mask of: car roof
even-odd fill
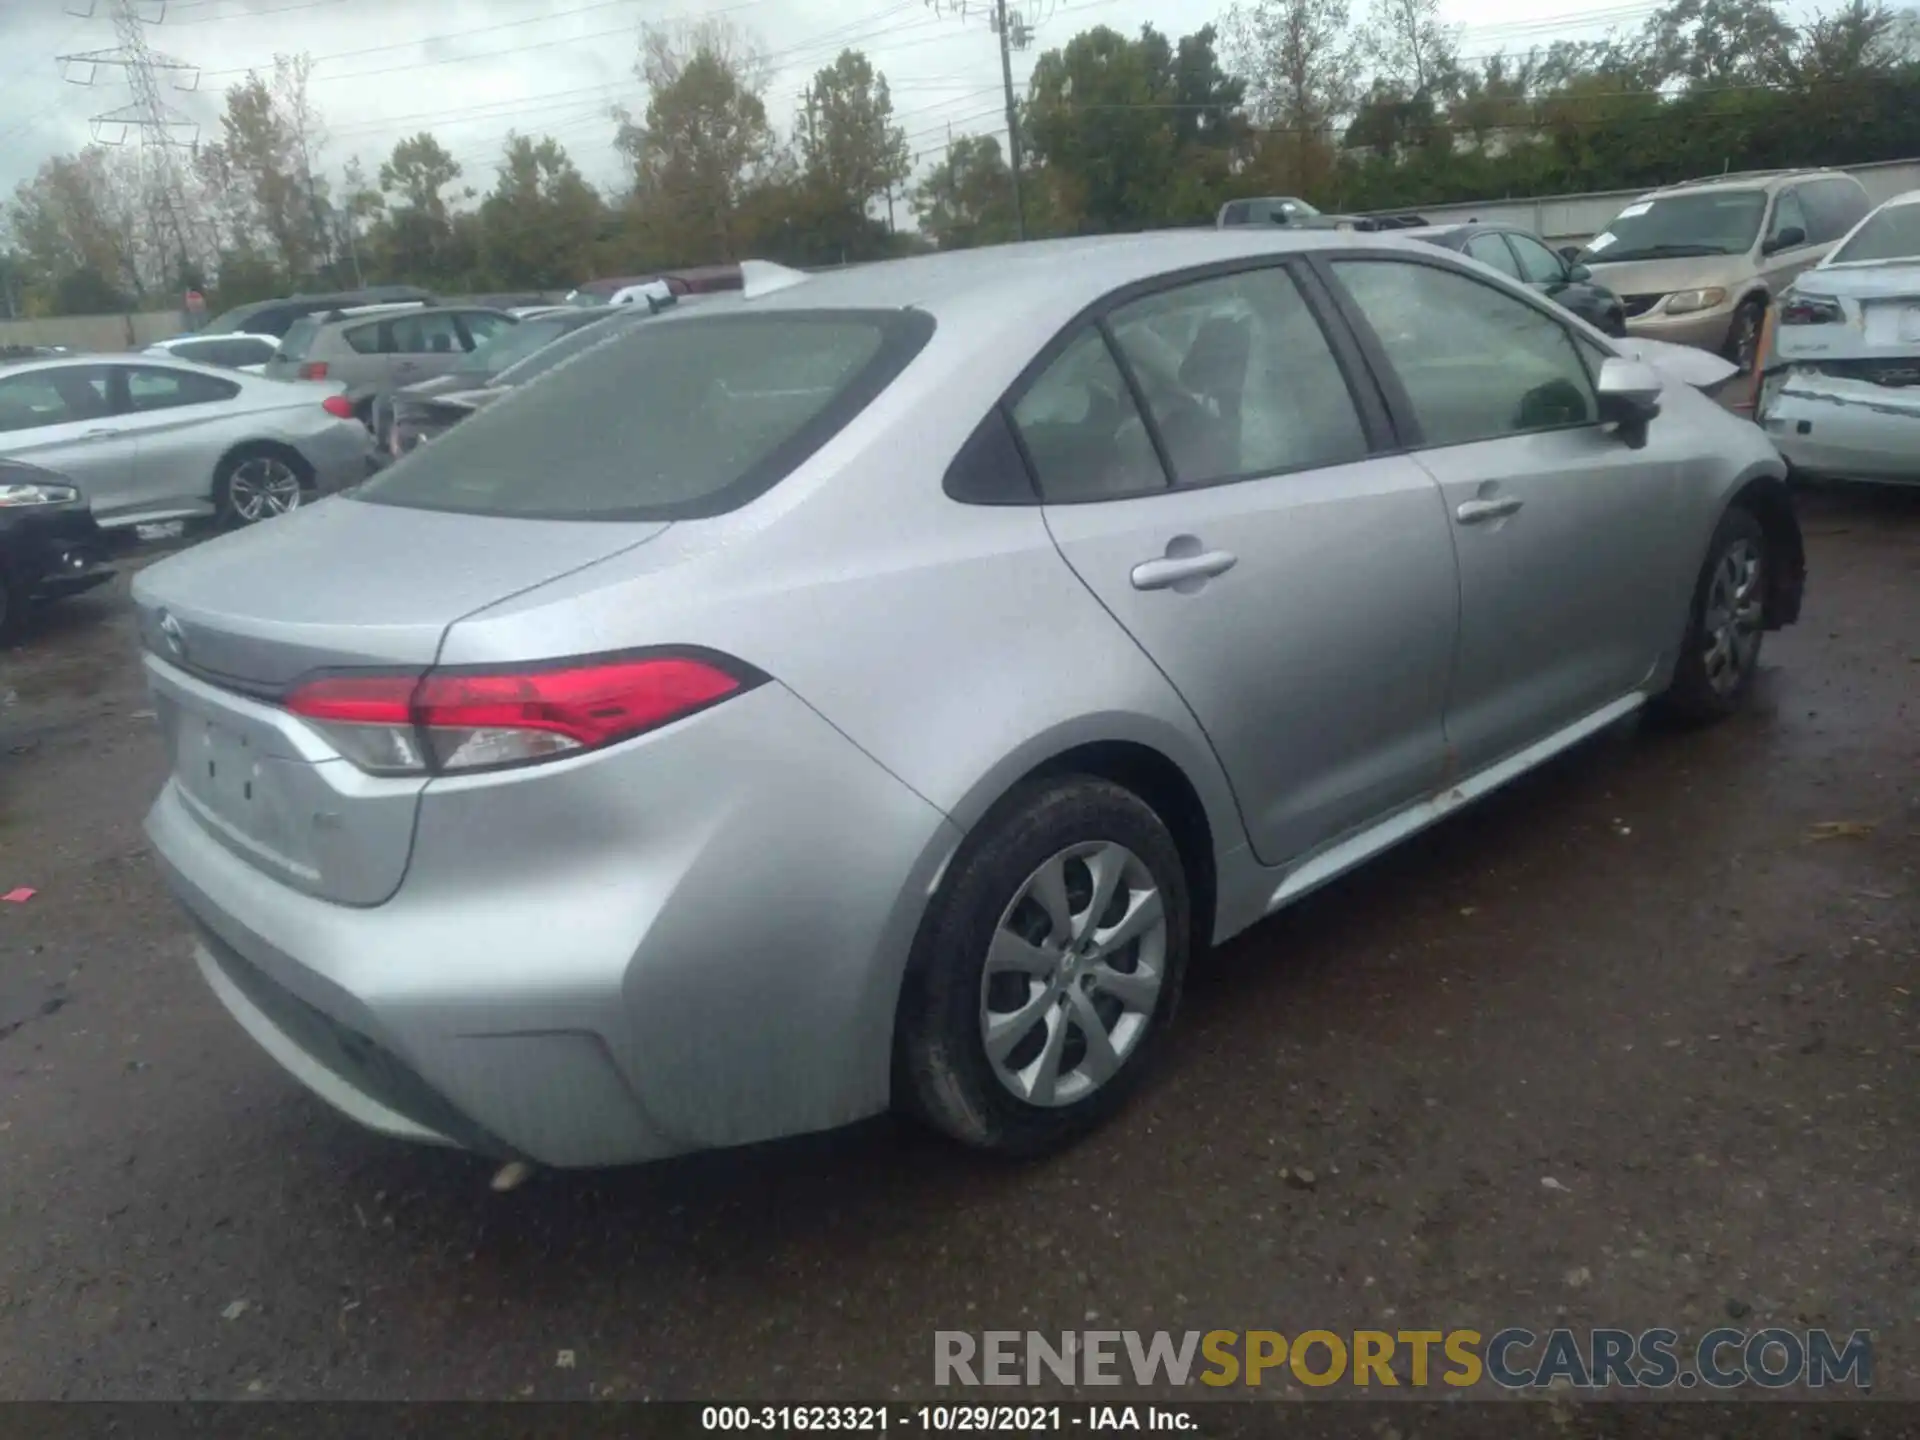
[[[1430,255],[1433,247],[1404,240],[1407,231],[1371,232],[1281,227],[1197,228],[1037,241],[949,251],[808,274],[806,278],[743,302],[748,309],[918,308],[946,321],[1001,306],[998,319],[1024,316],[1054,329],[1114,289],[1169,273],[1210,264],[1327,249],[1378,249]]]
[[[1770,192],[1787,182],[1818,178],[1858,179],[1845,171],[1822,167],[1730,172],[1681,181],[1646,192],[1646,198],[1671,196],[1675,194],[1708,193],[1735,190],[1762,190]]]

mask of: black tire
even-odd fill
[[[1739,367],[1742,373],[1751,373],[1755,361],[1766,312],[1766,301],[1756,296],[1743,301],[1734,314],[1722,352],[1724,357]]]
[[[275,462],[291,471],[297,486],[297,498],[292,508],[297,508],[311,498],[314,481],[312,470],[296,452],[268,445],[242,447],[223,459],[215,475],[213,496],[218,524],[224,528],[243,528],[272,517],[267,515],[248,516],[235,501],[235,475],[253,461]]]
[[[902,995],[897,1026],[896,1067],[898,1099],[930,1124],[971,1147],[1014,1157],[1031,1157],[1066,1147],[1116,1111],[1147,1071],[1177,1008],[1191,941],[1189,888],[1177,845],[1158,815],[1134,793],[1100,778],[1068,775],[1035,782],[1007,798],[964,844],[920,928]],[[1111,1077],[1067,1103],[1039,1104],[1015,1094],[989,1057],[985,1035],[989,998],[986,960],[1007,916],[1012,924],[1031,922],[1033,900],[1016,903],[1040,868],[1075,846],[1104,843],[1127,852],[1159,894],[1165,928],[1112,953],[1112,969],[1151,976],[1158,955],[1159,990],[1136,1011],[1105,1020],[1110,1048],[1123,1052]],[[1012,999],[1013,1010],[1044,1003],[1022,1040],[1007,1047],[1009,1067],[1045,1063],[1017,1058],[1030,1043],[1044,1047],[1056,1024],[1067,1032],[1056,1053],[1063,1091],[1090,1082],[1079,1067],[1094,1059],[1075,1021],[1092,1006],[1120,1003],[1092,989],[1100,979],[1083,971],[1046,979],[1017,975],[1001,977],[1030,987],[1027,1000]],[[1068,905],[1091,893],[1091,866],[1071,858],[1063,862]],[[1028,949],[1063,956],[1051,939]],[[1145,891],[1132,889],[1118,904],[1137,903]],[[1107,925],[1116,925],[1119,912],[1108,908]],[[1097,960],[1072,962],[1100,970]]]
[[[1713,662],[1722,652],[1717,634],[1717,582],[1724,586],[1726,567],[1744,568],[1743,555],[1752,555],[1757,566],[1747,583],[1751,591],[1751,603],[1760,607],[1763,616],[1771,560],[1763,527],[1751,511],[1737,505],[1727,511],[1715,531],[1694,590],[1681,650],[1669,688],[1654,700],[1657,716],[1690,726],[1720,720],[1739,709],[1749,694],[1758,665],[1764,632],[1762,619],[1749,631],[1750,645],[1745,640],[1726,651],[1734,667],[1731,675]]]
[[[13,580],[4,566],[0,566],[0,646],[8,646],[15,642],[23,632],[31,605],[30,599]]]

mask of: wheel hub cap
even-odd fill
[[[1065,849],[1041,865],[1020,888],[998,923],[983,971],[979,1014],[982,1044],[999,1083],[1022,1101],[1048,1107],[1075,1103],[1110,1081],[1136,1049],[1155,1011],[1166,959],[1167,930],[1162,895],[1144,863],[1123,845],[1092,841]]]

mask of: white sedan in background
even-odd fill
[[[101,526],[112,528],[213,515],[231,524],[248,524],[293,510],[306,499],[366,479],[372,440],[335,384],[270,380],[143,353],[120,355],[80,355],[0,363],[0,456],[58,470],[82,488]]]
[[[254,374],[258,374],[277,349],[279,343],[276,337],[243,333],[224,334],[186,334],[158,341],[145,347],[145,353]]]
[[[1781,299],[1757,417],[1797,473],[1818,478],[1920,483],[1920,189],[1893,198],[1871,213],[1815,268],[1803,273]]]

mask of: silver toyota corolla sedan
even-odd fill
[[[0,365],[0,455],[65,473],[81,487],[101,525],[111,527],[209,515],[242,525],[285,513],[309,498],[365,479],[372,441],[334,384],[280,382],[148,353],[67,356]]]
[[[1422,243],[1349,233],[1239,230],[1068,241],[940,255],[813,276],[715,311],[663,316],[515,391],[357,491],[146,568],[135,582],[148,674],[174,767],[147,829],[197,932],[204,980],[274,1059],[345,1113],[383,1132],[559,1167],[625,1162],[831,1127],[899,1105],[973,1146],[1027,1154],[1065,1143],[1111,1110],[1148,1069],[1174,1014],[1189,957],[1648,703],[1693,720],[1727,714],[1748,690],[1765,630],[1796,618],[1803,564],[1779,455],[1761,433],[1513,282]]]

